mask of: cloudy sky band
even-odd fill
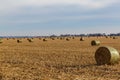
[[[5,36],[5,33],[13,35],[17,34],[18,35],[23,35],[28,33],[39,34],[46,34],[46,35],[54,33],[58,34],[61,33],[65,33],[67,32],[72,34],[73,33],[83,33],[88,31],[88,33],[93,32],[94,34],[94,30],[92,29],[96,29],[96,32],[107,32],[105,33],[114,32],[119,32],[120,27],[117,26],[120,26],[120,9],[119,11],[120,5],[120,0],[58,0],[50,0],[52,1],[46,0],[4,0],[5,1],[0,1],[0,34],[4,34]],[[106,25],[106,27],[110,26],[109,31],[107,30],[102,30]],[[114,30],[113,28],[114,25]]]

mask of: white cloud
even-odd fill
[[[44,23],[57,20],[84,20],[100,18],[120,18],[120,16],[115,14],[111,15],[113,16],[107,14],[106,16],[106,14],[102,14],[96,15],[95,14],[91,15],[87,14],[89,15],[70,16],[69,15],[67,16],[59,16],[61,15],[64,14],[65,11],[68,11],[65,13],[69,14],[69,13],[68,9],[72,10],[70,11],[74,10],[69,7],[69,8],[62,10],[61,11],[59,7],[59,10],[57,10],[57,8],[54,10],[52,10],[53,6],[61,5],[77,5],[82,7],[83,8],[97,9],[102,8],[106,6],[112,5],[112,4],[120,2],[119,0],[57,0],[59,1],[55,0],[50,0],[52,1],[46,0],[3,0],[5,1],[0,1],[0,13],[1,11],[0,15],[1,19],[0,20],[1,21],[0,24],[4,24],[6,23],[10,24],[19,23],[17,24],[22,23]],[[31,10],[24,9],[26,10],[18,10],[16,9],[25,8],[25,6],[29,6],[34,7],[33,10],[29,9]],[[43,18],[37,18],[35,17],[35,19],[31,19],[31,13],[33,17],[37,14],[38,16],[42,16],[43,15]],[[52,6],[49,10],[49,7],[48,9],[40,8],[40,9],[38,8],[37,7],[37,6],[39,7]],[[56,16],[50,15],[53,14],[58,14],[59,12],[58,11],[63,12],[62,13],[62,14],[60,13],[61,14]],[[22,19],[19,14],[21,14],[27,17],[22,17]],[[82,8],[76,10],[80,10],[84,11],[81,9]],[[56,9],[57,11],[58,13],[55,13]],[[12,12],[12,17],[10,13],[10,12]],[[34,10],[35,8],[37,8],[38,9]],[[61,8],[63,9],[65,7]],[[7,14],[7,17],[6,15],[4,14]],[[45,14],[46,12],[46,15],[43,14]],[[13,19],[15,18],[16,20]],[[35,14],[33,14],[34,12]],[[50,12],[51,10],[51,13]],[[4,16],[5,15],[5,18]],[[14,16],[15,15],[17,16]]]
[[[93,20],[98,20],[102,19],[102,20],[106,19],[110,20],[109,19],[113,20],[114,19],[118,20],[116,19],[120,19],[120,15],[119,14],[115,14],[111,15],[112,14],[107,14],[103,15],[88,15],[74,16],[59,16],[61,17],[57,16],[52,16],[41,18],[35,19],[37,18],[33,19],[32,18],[30,19],[31,18],[27,19],[23,18],[24,19],[18,19],[20,18],[16,19],[13,18],[13,20],[6,20],[2,19],[4,20],[0,20],[0,24],[5,24],[9,25],[16,24],[28,24],[41,23],[45,24],[51,22],[55,22],[55,21],[59,22],[64,21],[62,22],[67,21],[82,21],[91,20],[95,21]]]
[[[29,6],[40,6],[45,7],[43,6],[48,6],[53,5],[51,6],[56,5],[73,5],[80,6],[84,8],[96,9],[105,7],[113,4],[116,3],[120,2],[120,0],[3,0],[1,1],[0,2],[0,11],[7,11],[5,10],[9,11],[20,8],[20,7]]]

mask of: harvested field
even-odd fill
[[[74,39],[70,39],[70,41],[68,41],[57,39],[53,40],[49,39],[46,39],[49,41],[44,42],[38,38],[34,38],[34,43],[31,43],[26,40],[27,39],[22,39],[22,43],[18,44],[17,42],[16,44],[16,40],[10,39],[9,40],[5,39],[1,40],[4,42],[1,44],[0,45],[0,80],[120,80],[120,61],[118,64],[112,65],[103,65],[99,66],[95,64],[97,64],[94,57],[95,53],[96,50],[101,46],[109,46],[113,47],[118,50],[119,53],[120,51],[120,38],[116,39],[102,37],[96,38],[98,37],[94,37],[86,38],[88,37],[83,38],[86,40],[83,42],[81,42],[79,37],[75,37]],[[101,43],[101,45],[99,46],[91,46],[91,40],[99,40]]]

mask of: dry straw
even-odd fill
[[[96,40],[92,40],[91,43],[92,46],[100,45],[100,41]]]
[[[119,54],[117,50],[111,47],[99,47],[95,53],[95,59],[98,65],[111,64],[113,64],[118,63],[118,62],[120,58]]]

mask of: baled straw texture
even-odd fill
[[[111,47],[99,47],[95,53],[95,59],[98,65],[111,64],[113,64],[118,63],[118,62],[120,58],[119,54],[117,50]]]

